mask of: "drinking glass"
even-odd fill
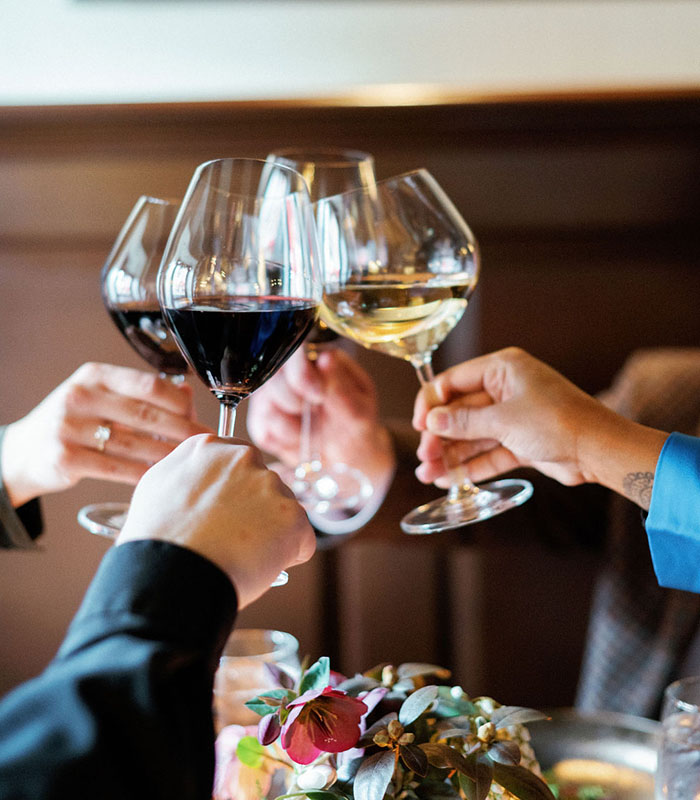
[[[279,687],[265,665],[274,665],[281,668],[295,680],[299,678],[301,669],[298,653],[299,643],[295,637],[282,631],[261,629],[237,629],[231,634],[224,648],[214,680],[214,712],[217,731],[229,724],[247,725],[256,724],[260,717],[243,704],[266,690]]]
[[[156,278],[163,252],[180,203],[179,200],[144,196],[138,199],[119,233],[102,269],[101,278],[102,298],[109,315],[130,345],[160,376],[178,384],[184,382],[187,364],[162,318],[156,291]],[[106,502],[85,506],[78,512],[78,521],[90,532],[112,538],[118,535],[128,512],[128,503]]]
[[[323,464],[319,435],[319,415],[317,406],[305,400],[302,405],[299,462],[293,467],[277,464],[271,465],[290,487],[301,504],[318,518],[328,514],[332,519],[338,511],[354,511],[362,508],[373,494],[372,484],[362,471],[340,462]],[[331,196],[360,187],[371,187],[375,182],[373,157],[366,152],[333,148],[298,149],[288,148],[275,151],[266,156],[269,161],[292,168],[303,176],[308,186],[312,203],[321,198]],[[316,361],[320,352],[339,336],[319,318],[304,342],[305,353],[310,362]]]
[[[321,317],[330,328],[368,348],[407,360],[414,366],[420,383],[425,386],[433,380],[432,353],[460,320],[479,277],[478,246],[471,230],[435,179],[424,168],[375,183],[375,185],[317,201],[316,217],[324,264],[324,287]],[[531,496],[532,486],[527,480],[507,479],[492,482],[479,488],[466,479],[463,470],[446,465],[455,481],[447,496],[418,507],[404,517],[400,527],[409,534],[429,534],[484,520],[522,503]]]
[[[661,715],[662,728],[658,754],[655,793],[657,800],[695,800],[700,794],[700,676],[680,679],[672,683],[665,689]]]
[[[208,161],[196,169],[171,232],[158,275],[157,292],[163,314],[189,365],[220,402],[219,436],[233,438],[237,405],[270,377],[298,347],[316,320],[321,289],[318,267],[318,248],[312,208],[304,179],[292,169],[263,160],[231,158]]]

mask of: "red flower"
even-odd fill
[[[362,701],[336,689],[326,687],[323,689],[308,691],[288,704],[289,714],[282,728],[282,746],[292,760],[300,764],[309,764],[322,752],[337,753],[353,748],[361,733],[360,723],[363,716],[368,710],[367,705]]]

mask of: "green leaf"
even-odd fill
[[[302,676],[299,687],[299,695],[303,694],[308,691],[325,688],[329,685],[330,679],[330,666],[328,656],[323,656],[308,669]]]
[[[491,716],[491,720],[497,728],[504,728],[512,725],[523,724],[537,720],[548,719],[547,715],[534,709],[516,706],[501,706],[495,710]]]
[[[340,690],[352,695],[356,695],[363,691],[369,691],[382,685],[378,680],[361,675],[357,675],[342,682],[336,687]]]
[[[477,706],[467,698],[469,697],[463,693],[456,695],[452,692],[454,687],[444,686],[438,687],[438,697],[439,701],[437,709],[437,713],[444,717],[467,716],[472,716],[479,713]]]
[[[239,740],[236,750],[236,755],[240,762],[246,766],[253,768],[258,768],[262,764],[265,751],[265,749],[254,736],[244,736]]]
[[[442,667],[432,664],[416,662],[408,662],[398,666],[397,671],[399,678],[403,679],[421,676],[433,676],[439,679],[448,679],[451,675],[450,671]]]
[[[429,763],[425,753],[419,746],[412,744],[400,746],[399,751],[400,757],[407,769],[421,777],[425,777],[428,771]]]
[[[295,696],[295,693],[285,689],[272,689],[246,702],[245,706],[261,716],[265,716],[276,711],[287,701]]]
[[[476,776],[474,769],[468,764],[466,759],[457,750],[446,744],[444,743],[422,743],[418,745],[425,753],[430,764],[438,768],[456,769],[461,773],[466,774],[472,777]]]
[[[503,787],[521,800],[554,800],[554,796],[548,786],[543,780],[526,768],[519,766],[511,766],[494,763],[494,780]]]
[[[392,778],[394,770],[394,753],[389,749],[371,756],[363,762],[355,777],[354,786],[354,800],[382,800]]]
[[[475,787],[474,800],[485,800],[489,793],[494,775],[494,762],[483,753],[474,753],[466,758],[467,763],[473,772],[470,777],[474,777]]]
[[[440,739],[457,738],[464,738],[469,735],[471,731],[466,729],[460,728],[447,728],[447,729],[439,731],[439,735]]]
[[[503,740],[505,741],[495,741],[491,743],[486,754],[494,761],[506,765],[516,766],[520,764],[521,756],[520,748],[515,741]]]
[[[459,786],[467,800],[475,800],[476,796],[476,782],[466,775],[459,773]]]
[[[433,704],[438,695],[438,686],[430,685],[417,690],[408,696],[400,708],[398,718],[402,725],[406,726],[414,721]]]

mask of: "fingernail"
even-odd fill
[[[450,417],[448,412],[439,410],[434,410],[430,413],[429,420],[429,427],[436,432],[443,432],[448,429],[450,421]]]

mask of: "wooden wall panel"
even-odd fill
[[[198,162],[226,155],[260,156],[281,145],[333,145],[373,151],[380,177],[425,165],[455,200],[478,237],[483,253],[483,278],[466,317],[437,357],[443,366],[477,351],[521,343],[591,391],[604,387],[633,348],[658,344],[696,345],[700,340],[700,319],[695,310],[700,283],[700,180],[700,91],[482,99],[424,106],[378,107],[341,102],[179,104],[0,109],[0,419],[10,420],[22,414],[87,358],[139,365],[101,309],[97,282],[100,266],[122,221],[139,193],[181,194]],[[293,585],[246,612],[244,624],[284,625],[302,638],[302,651],[336,653],[343,669],[369,666],[391,633],[395,657],[449,657],[457,674],[511,700],[562,703],[572,698],[583,632],[552,614],[544,616],[571,659],[562,659],[557,685],[549,688],[534,651],[523,654],[523,678],[501,662],[503,648],[485,625],[500,597],[491,590],[500,560],[516,559],[514,553],[495,555],[483,548],[490,535],[500,537],[503,529],[483,527],[483,534],[445,534],[420,543],[402,536],[396,527],[401,514],[427,492],[411,480],[408,455],[404,480],[374,523],[353,541],[292,575]],[[47,530],[42,554],[0,556],[0,692],[39,669],[54,651],[106,544],[82,532],[73,517],[84,502],[129,496],[124,489],[90,482],[46,501]],[[363,351],[357,355],[377,379],[383,414],[409,419],[416,382],[410,366]],[[419,633],[394,616],[391,602],[378,601],[388,564],[401,564],[401,577],[425,599]],[[507,573],[522,598],[530,566],[545,563],[539,544],[517,551],[518,570]],[[581,581],[570,611],[584,621],[595,556],[574,561]],[[506,525],[517,537],[532,535],[533,522],[525,511],[510,511]],[[573,575],[562,567],[561,579],[536,594],[544,609]],[[214,425],[216,410],[205,389],[196,387],[199,415]],[[447,624],[436,611],[447,597]],[[518,613],[527,621],[531,612],[521,602]],[[449,580],[442,580],[447,552]]]

